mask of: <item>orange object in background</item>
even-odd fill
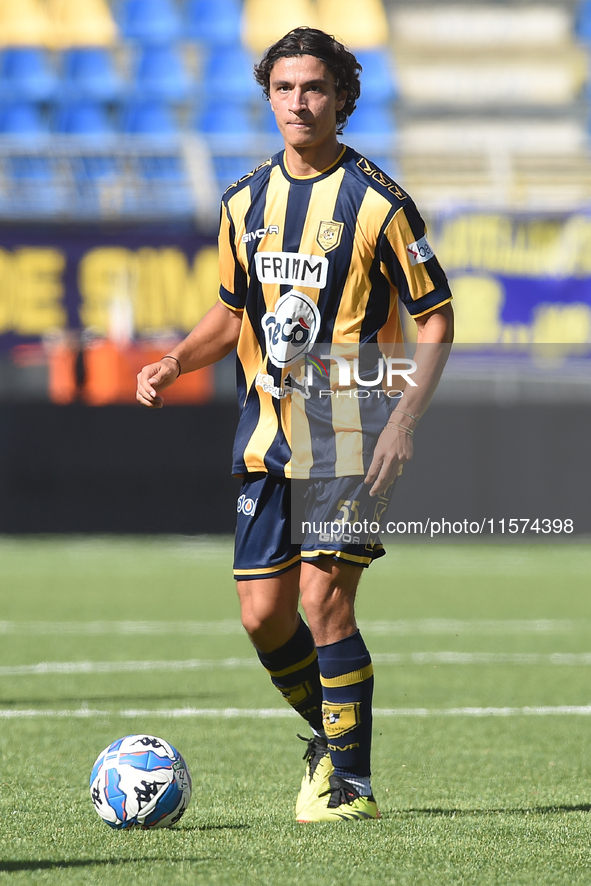
[[[153,346],[131,345],[121,349],[107,339],[92,342],[81,352],[71,346],[61,343],[52,347],[49,356],[49,394],[52,402],[63,404],[78,401],[97,406],[110,404],[135,402],[136,376],[144,365],[159,360],[166,351]],[[207,402],[214,396],[213,368],[207,367],[180,377],[173,386],[165,391],[164,395],[166,404],[195,404]]]

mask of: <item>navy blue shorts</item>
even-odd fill
[[[323,479],[314,481],[294,481],[265,473],[252,473],[245,476],[237,503],[237,521],[235,543],[234,576],[237,581],[273,577],[294,568],[303,560],[309,562],[323,556],[329,556],[339,561],[366,567],[386,553],[380,541],[380,525],[394,488],[393,482],[383,495],[371,498],[362,476]]]

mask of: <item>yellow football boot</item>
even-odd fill
[[[299,820],[300,813],[311,803],[318,800],[320,795],[330,790],[329,778],[334,771],[326,740],[316,736],[311,739],[306,739],[301,736],[297,736],[303,740],[308,742],[308,746],[303,758],[306,762],[306,770],[302,780],[300,790],[296,802],[296,820]]]
[[[314,799],[295,817],[298,822],[338,821],[343,820],[374,820],[380,817],[376,802],[373,796],[360,796],[356,789],[345,780],[333,774],[329,778],[329,788]]]

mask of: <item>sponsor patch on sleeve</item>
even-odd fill
[[[412,265],[416,265],[425,262],[434,256],[434,253],[429,244],[425,235],[419,240],[408,245],[407,245],[406,249]]]

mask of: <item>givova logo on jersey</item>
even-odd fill
[[[267,312],[262,319],[262,326],[265,336],[268,356],[272,364],[279,368],[284,368],[305,355],[313,346],[317,338],[320,325],[320,314],[316,305],[308,296],[295,290],[291,290],[279,299],[273,312]]]

